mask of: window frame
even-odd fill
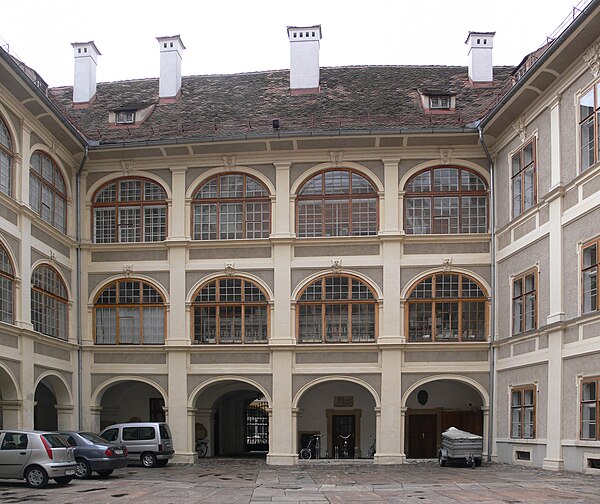
[[[581,301],[581,314],[583,315],[596,312],[600,310],[600,302],[598,294],[598,273],[600,269],[600,237],[599,237],[584,243],[581,247],[580,272],[580,281],[581,285],[580,289]],[[595,294],[590,294],[591,296],[595,296],[596,302],[594,307],[588,310],[585,309],[586,303],[585,280],[586,272],[590,272],[595,269],[595,275],[594,279],[595,283]],[[586,249],[592,249],[590,248],[595,247],[596,260],[594,264],[587,267],[585,267],[585,253]]]
[[[0,244],[0,254],[5,256],[7,268],[2,267],[3,262],[0,262],[0,293],[6,292],[10,292],[10,300],[7,300],[5,296],[2,296],[0,303],[0,322],[11,324],[14,324],[15,316],[15,291],[16,281],[14,264],[10,255],[7,249],[1,241]],[[12,271],[6,271],[6,269],[10,269]],[[9,307],[5,310],[5,306]]]
[[[538,305],[539,275],[537,268],[532,268],[513,277],[511,283],[511,335],[514,336],[520,335],[528,332],[537,330],[538,326],[538,315],[539,309]],[[534,298],[533,327],[529,329],[527,327],[526,309],[527,303],[527,297],[533,294]],[[515,325],[516,303],[520,300],[521,304],[521,314],[519,331],[515,333]],[[526,291],[527,279],[533,276],[533,289]],[[515,296],[515,290],[517,282],[521,282],[521,294]]]
[[[436,165],[419,171],[410,176],[404,185],[403,210],[403,229],[407,236],[446,235],[467,235],[489,233],[490,220],[489,207],[489,185],[483,176],[475,170],[457,165]],[[457,225],[458,232],[436,232],[435,198],[454,198],[458,199]],[[465,197],[485,198],[485,232],[479,231],[475,232],[463,231],[463,214],[467,207],[462,203]],[[429,199],[429,233],[414,232],[414,224],[411,232],[408,223],[408,205],[410,199]],[[456,169],[458,173],[458,190],[434,190],[435,170]],[[419,176],[429,172],[430,191],[409,191],[409,185]],[[462,172],[466,172],[476,177],[485,187],[481,190],[462,190],[463,177]]]
[[[58,165],[50,155],[45,152],[40,150],[35,150],[31,156],[29,166],[30,182],[29,205],[40,218],[64,234],[67,234],[68,214],[68,185]],[[40,168],[41,173],[38,173],[33,167],[33,160],[35,156],[40,156],[40,167],[45,159],[49,160],[53,169],[53,181],[51,184],[43,175],[43,168]],[[61,223],[57,222],[59,213],[56,210],[56,199],[59,198],[63,201],[64,207],[64,216]],[[34,207],[31,196],[33,191],[31,181],[32,177],[38,182],[37,207]],[[44,187],[52,193],[52,208],[45,207],[43,201]],[[61,178],[64,188],[64,192],[57,187],[55,180],[57,176]],[[43,208],[49,208],[50,220],[44,216]]]
[[[428,96],[429,108],[431,110],[451,110],[452,103],[452,99],[451,95],[437,95],[435,96],[431,95]]]
[[[0,115],[0,124],[6,131],[7,135],[7,139],[10,145],[6,145],[2,142],[0,142],[0,156],[5,156],[7,160],[7,169],[6,178],[8,182],[8,190],[2,190],[2,185],[0,185],[0,192],[10,197],[13,197],[14,185],[14,162],[15,158],[14,145],[14,140],[13,138],[7,122]],[[2,158],[0,157],[0,177],[2,177]]]
[[[600,441],[600,423],[599,419],[600,403],[600,376],[582,377],[579,382],[579,439],[583,441]],[[594,422],[595,424],[595,438],[584,437],[583,427],[584,417],[584,404],[594,404],[595,412]],[[584,400],[584,385],[595,383],[595,399],[591,400]]]
[[[191,305],[191,326],[192,344],[201,346],[253,345],[268,344],[271,334],[271,304],[266,291],[259,283],[246,277],[233,275],[234,276],[219,276],[203,283],[194,293]],[[266,314],[266,338],[254,341],[247,341],[246,334],[246,307],[264,307]],[[240,341],[222,341],[221,324],[222,315],[220,308],[234,309],[240,307]],[[200,341],[200,334],[196,335],[196,310],[207,307],[214,308],[215,332],[214,341]],[[220,301],[221,281],[225,280],[237,280],[241,282],[240,289],[241,301]],[[258,301],[246,301],[246,283],[260,291],[265,300]],[[215,301],[201,301],[197,300],[202,291],[211,284],[215,284]]]
[[[120,125],[135,124],[136,116],[136,110],[120,110],[115,112],[115,124]]]
[[[510,388],[509,401],[509,408],[510,412],[509,417],[509,430],[511,439],[536,439],[537,433],[537,388],[536,384],[528,384],[526,385],[515,386]],[[532,410],[533,419],[532,422],[532,436],[525,436],[525,411]],[[518,424],[519,432],[515,434],[514,429],[513,415],[515,411],[519,411],[519,422]],[[513,394],[520,394],[520,404],[515,406],[513,403]],[[531,392],[532,400],[532,404],[525,404],[526,392]]]
[[[161,183],[147,177],[129,176],[113,179],[101,185],[94,193],[92,197],[91,214],[91,237],[94,244],[118,243],[122,244],[127,243],[162,243],[168,238],[169,232],[168,226],[169,218],[169,209],[167,192]],[[164,238],[157,240],[148,240],[147,236],[153,236],[154,234],[146,235],[146,214],[145,209],[154,207],[164,209]],[[127,208],[139,208],[139,224],[138,228],[140,240],[126,241],[121,240],[122,234],[121,230],[127,228],[121,221],[121,209]],[[97,214],[97,210],[102,208],[114,211],[113,218],[112,241],[98,241]],[[141,185],[141,199],[137,200],[120,200],[120,184],[129,181],[139,181]],[[145,183],[149,183],[160,188],[163,191],[164,199],[145,199]],[[103,202],[96,201],[103,190],[107,189],[110,185],[115,185],[115,201]]]
[[[318,238],[332,238],[378,236],[380,215],[379,208],[379,193],[376,185],[371,178],[360,171],[348,168],[330,168],[313,173],[303,181],[297,190],[294,207],[296,236],[303,239]],[[353,201],[358,200],[364,200],[371,199],[375,201],[375,219],[373,228],[364,234],[354,234],[353,209]],[[348,234],[341,234],[327,235],[327,218],[326,205],[327,201],[337,201],[346,202],[348,221]],[[301,233],[300,226],[300,202],[318,202],[321,206],[321,233],[313,235]],[[328,193],[326,187],[326,174],[334,172],[348,172],[349,180],[348,191],[343,193]],[[371,186],[372,192],[352,192],[353,184],[353,177],[356,174]],[[322,177],[320,193],[308,194],[301,194],[307,185],[318,176]]]
[[[510,172],[511,178],[510,184],[511,206],[512,217],[516,218],[522,215],[530,209],[537,205],[538,188],[537,179],[537,138],[534,136],[525,142],[515,151],[509,157]],[[532,196],[531,194],[532,205],[526,209],[525,173],[531,168],[533,172]],[[514,190],[514,182],[519,176],[520,180],[520,199],[518,213],[516,210]],[[532,158],[531,163],[525,164],[525,151],[531,145],[532,147]],[[514,160],[518,157],[519,169],[518,173],[513,173]]]
[[[600,80],[597,80],[582,92],[577,98],[577,105],[578,147],[579,173],[583,173],[599,163],[600,161]],[[582,146],[583,138],[582,132],[586,122],[593,121],[593,151],[592,155],[593,161],[584,167],[583,144]],[[593,109],[591,113],[582,118],[582,101],[590,92],[592,93],[593,105]]]
[[[372,344],[377,342],[379,334],[379,304],[376,291],[364,280],[353,275],[338,273],[333,273],[320,276],[310,282],[301,289],[297,296],[295,304],[296,317],[296,340],[298,344],[306,345],[323,344]],[[372,297],[371,299],[364,299],[340,298],[326,299],[327,294],[326,283],[329,278],[345,278],[348,282],[347,291],[351,296],[352,290],[352,281],[357,281],[369,290]],[[321,330],[320,341],[302,341],[300,331],[301,319],[301,306],[321,306]],[[373,339],[365,340],[354,340],[355,337],[352,330],[353,308],[356,305],[372,305],[374,310],[373,317]],[[338,341],[327,340],[326,329],[328,327],[327,320],[327,306],[346,306],[347,324],[347,339]],[[321,295],[320,299],[310,300],[303,300],[301,299],[306,291],[319,282],[321,283]]]
[[[34,330],[42,334],[62,340],[67,341],[69,337],[69,306],[68,291],[65,283],[56,268],[48,264],[44,263],[39,265],[32,270],[31,277],[31,320]],[[66,297],[62,297],[56,292],[50,291],[36,285],[34,281],[34,276],[40,269],[46,269],[55,275],[55,282],[61,285]],[[52,325],[48,321],[43,309],[47,307],[47,301],[56,303],[52,314],[54,323],[53,326],[56,334],[51,334],[43,331],[44,327]],[[38,303],[36,300],[35,292],[41,296],[41,301],[38,306],[41,310],[42,316],[42,320],[38,323],[34,314],[34,304]],[[64,306],[65,317],[64,320],[64,327],[65,333],[61,335],[60,328],[60,306]]]
[[[243,172],[223,172],[211,176],[205,179],[197,185],[193,192],[191,204],[191,232],[192,240],[197,241],[253,240],[268,239],[271,234],[273,222],[272,210],[271,193],[265,183],[257,177]],[[241,204],[242,210],[240,221],[242,231],[242,237],[238,238],[221,237],[221,226],[223,214],[221,209],[225,204]],[[251,221],[246,220],[248,205],[257,203],[266,204],[268,209],[268,216],[269,222],[267,231],[263,230],[261,232],[264,236],[248,238],[249,230],[247,226]],[[215,205],[215,238],[202,238],[202,231],[196,231],[196,207],[203,205]],[[243,197],[221,197],[221,178],[228,176],[239,176],[243,177]],[[203,198],[198,196],[199,192],[208,184],[216,180],[217,197]],[[246,196],[247,192],[248,179],[261,186],[266,194],[258,196]]]
[[[167,323],[167,303],[165,297],[161,291],[150,281],[138,278],[120,278],[107,284],[99,291],[95,297],[93,305],[93,315],[92,319],[93,327],[93,337],[94,345],[103,346],[109,345],[130,346],[149,346],[164,345],[167,339],[168,330]],[[163,335],[162,342],[145,343],[144,338],[144,308],[162,308],[163,312]],[[124,308],[135,309],[139,309],[139,342],[121,342],[121,325],[119,322],[121,318],[120,310]],[[97,309],[114,309],[115,315],[115,333],[114,342],[104,343],[99,343],[97,337]],[[124,282],[132,282],[139,283],[140,301],[137,303],[119,303],[120,290],[119,285]],[[162,302],[155,302],[143,303],[143,295],[144,284],[148,285],[160,295]],[[115,286],[115,303],[98,304],[98,300],[111,286]]]
[[[404,304],[405,325],[404,332],[407,343],[457,343],[461,344],[468,343],[479,343],[489,341],[490,311],[489,307],[490,301],[489,295],[480,282],[468,274],[452,271],[438,271],[421,278],[414,283],[407,292]],[[482,303],[484,311],[483,338],[463,338],[463,307],[464,303]],[[458,305],[456,310],[457,316],[457,329],[458,339],[437,337],[436,303],[447,304],[455,303]],[[429,338],[423,338],[415,339],[411,337],[410,310],[412,305],[427,305],[430,304],[431,325],[429,334]],[[451,275],[458,276],[458,297],[437,296],[437,277],[441,275]],[[476,285],[482,293],[482,297],[462,297],[463,285],[463,278],[467,279]],[[431,278],[431,297],[411,297],[415,289]]]

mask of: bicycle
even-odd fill
[[[195,450],[199,458],[203,457],[207,454],[208,450],[208,441],[205,439],[197,439],[195,445]]]
[[[308,443],[306,447],[302,448],[300,451],[300,457],[305,460],[312,459],[312,450],[314,447],[315,453],[315,458],[319,458],[320,450],[320,438],[323,436],[320,434],[311,435]]]
[[[376,440],[374,436],[369,436],[371,437],[373,441],[371,445],[368,450],[367,454],[367,458],[374,458],[374,456],[376,452]]]
[[[351,433],[344,436],[342,435],[338,435],[338,439],[339,438],[343,439],[342,453],[342,457],[347,459],[349,454],[348,449],[348,440],[351,436],[352,434]]]

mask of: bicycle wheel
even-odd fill
[[[207,445],[205,444],[199,444],[196,450],[199,458],[200,458],[204,457],[207,453]]]
[[[300,457],[305,460],[311,459],[312,455],[312,454],[311,450],[307,448],[303,448],[300,452]]]

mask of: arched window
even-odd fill
[[[0,242],[0,321],[13,324],[14,320],[14,305],[13,301],[14,297],[14,270],[7,252]]]
[[[97,191],[93,200],[93,234],[95,243],[105,243],[154,242],[166,240],[167,212],[166,193],[162,187],[156,183],[142,178],[123,178],[104,185]]]
[[[201,344],[257,343],[264,343],[268,342],[269,324],[269,307],[267,297],[262,289],[249,280],[235,277],[218,278],[205,284],[198,291],[193,302],[193,320],[194,342]]]
[[[41,265],[36,268],[32,274],[31,307],[31,317],[34,330],[47,335],[66,340],[68,337],[68,324],[67,309],[68,305],[67,292],[66,288],[59,275],[52,267],[45,265]]]
[[[469,233],[484,233],[488,231],[487,214],[487,186],[481,177],[473,172],[464,168],[452,167],[438,167],[424,170],[412,177],[408,182],[405,189],[405,233],[410,234],[446,234]]]
[[[4,193],[8,195],[12,195],[13,160],[14,156],[12,140],[7,127],[3,120],[0,117],[0,192]]]
[[[351,276],[341,275],[327,275],[316,280],[303,289],[297,303],[297,326],[298,342],[303,343],[344,343],[353,342],[358,343],[375,341],[378,309],[376,297],[370,287],[360,280]]]
[[[165,323],[166,311],[164,298],[158,290],[150,284],[141,280],[123,279],[114,282],[107,286],[97,297],[94,304],[95,330],[95,344],[163,344],[165,339]]]
[[[268,191],[264,184],[257,179],[249,175],[235,173],[218,175],[203,183],[193,196],[193,240],[202,240],[256,239],[269,237],[271,222],[271,204]]]
[[[67,195],[65,182],[56,163],[46,154],[40,151],[37,151],[32,154],[30,162],[30,205],[35,212],[39,214],[42,219],[62,232],[66,233],[66,227],[67,217],[66,213],[67,207]]]
[[[472,279],[465,275],[456,273],[439,273],[427,277],[418,282],[411,290],[406,301],[406,314],[408,339],[412,342],[451,341],[485,341],[487,333],[487,298],[482,288]]]
[[[378,219],[378,196],[375,188],[372,183],[360,174],[347,169],[343,170],[332,170],[319,173],[305,182],[298,192],[296,209],[297,236],[302,237],[326,237],[375,235],[377,231]]]

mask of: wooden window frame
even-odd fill
[[[67,183],[58,166],[58,165],[50,155],[41,150],[37,150],[31,154],[29,174],[30,172],[30,180],[32,176],[39,182],[38,203],[37,207],[32,207],[31,196],[29,198],[30,205],[34,212],[39,215],[41,219],[62,232],[66,234],[68,221],[68,202]],[[42,174],[37,173],[32,167],[32,161],[36,155],[47,159],[51,162],[53,169],[53,178],[57,176],[61,177],[65,189],[64,193],[59,189],[54,182],[52,183],[45,179]],[[53,193],[53,207],[50,212],[52,216],[51,222],[44,218],[42,213],[43,189],[45,187]],[[64,203],[64,218],[62,222],[57,225],[56,198],[60,198]],[[31,181],[30,183],[30,195],[31,193]]]
[[[531,208],[535,207],[537,203],[537,195],[538,191],[537,184],[537,140],[535,136],[526,142],[510,156],[511,184],[510,188],[511,198],[511,209],[513,218],[517,218]],[[532,204],[530,208],[525,208],[525,172],[532,167],[533,173]],[[516,212],[514,194],[514,186],[513,181],[520,176],[520,201],[518,213]],[[525,159],[524,155],[525,151],[531,144],[532,148],[532,160],[529,164],[525,165]],[[514,159],[518,157],[520,171],[516,173],[512,172]]]
[[[298,189],[295,204],[295,226],[297,237],[305,239],[326,237],[331,238],[366,236],[376,236],[379,229],[379,220],[380,216],[379,207],[379,196],[377,188],[371,179],[358,170],[354,170],[347,168],[331,168],[314,173],[304,181]],[[326,201],[344,200],[347,201],[348,216],[348,234],[340,235],[327,236],[326,229],[326,213],[324,210]],[[376,215],[374,229],[367,234],[353,235],[353,217],[352,204],[354,200],[363,200],[365,199],[373,199],[376,203],[375,209]],[[305,236],[300,234],[299,223],[299,202],[310,201],[318,202],[322,205],[321,226],[321,234],[314,236]],[[327,194],[325,184],[325,174],[332,172],[347,172],[349,175],[349,181],[348,192],[333,194]],[[358,175],[370,185],[374,192],[368,193],[352,193],[352,178],[353,174]],[[320,174],[322,177],[321,193],[309,194],[303,195],[302,192],[307,184]]]
[[[0,321],[11,324],[14,324],[15,312],[15,269],[10,256],[5,246],[0,241],[0,253],[6,256],[8,267],[11,271],[6,271],[2,268],[0,268],[0,279],[8,283],[8,289],[11,293],[11,309],[6,311],[6,319],[2,318],[2,314],[0,311]]]
[[[194,191],[191,206],[191,230],[192,240],[205,241],[213,240],[226,241],[231,240],[250,239],[254,240],[263,239],[268,239],[272,231],[272,206],[270,193],[266,185],[258,178],[252,175],[241,172],[227,172],[212,176],[201,182]],[[246,217],[247,203],[267,203],[269,211],[269,225],[268,230],[265,236],[258,238],[247,238]],[[220,238],[221,211],[221,204],[242,203],[242,238]],[[216,205],[216,238],[204,239],[197,235],[195,228],[195,208],[199,205],[212,204]],[[221,186],[221,177],[230,175],[243,176],[243,192],[244,196],[241,198],[226,198],[220,196]],[[216,180],[217,192],[217,197],[213,198],[202,198],[197,195],[202,188],[213,180]],[[246,196],[246,191],[248,179],[250,179],[262,187],[267,195],[264,196]]]
[[[90,219],[91,231],[91,236],[94,243],[159,243],[164,242],[168,236],[169,231],[168,226],[169,217],[168,213],[167,194],[163,186],[159,183],[151,179],[144,177],[121,177],[112,180],[104,184],[96,190],[92,198],[91,221]],[[140,241],[120,241],[120,209],[129,207],[140,207]],[[145,213],[144,209],[148,207],[164,207],[165,211],[165,236],[163,240],[146,240],[145,225]],[[96,231],[96,209],[114,209],[114,217],[113,240],[108,242],[104,241],[98,242]],[[141,184],[141,199],[136,201],[119,201],[120,188],[120,184],[126,181],[139,181]],[[160,200],[144,199],[144,185],[146,182],[150,183],[160,188],[165,195],[165,199]],[[102,191],[112,185],[116,185],[115,201],[109,202],[100,202],[96,201]]]
[[[539,309],[538,305],[539,275],[537,268],[533,268],[514,276],[511,283],[511,334],[514,336],[522,334],[531,331],[535,331],[538,327],[538,313]],[[527,296],[533,293],[535,301],[534,306],[534,319],[533,328],[529,329],[525,329],[526,323],[525,310]],[[519,331],[515,333],[514,326],[515,304],[519,299],[521,302],[522,310],[521,314],[522,314]],[[525,291],[526,279],[531,276],[533,276],[534,284],[533,290]],[[515,296],[514,290],[516,282],[521,281],[522,289],[520,296]]]
[[[593,376],[580,379],[579,404],[579,439],[583,441],[600,441],[600,376]],[[583,437],[583,410],[584,404],[589,404],[594,402],[596,411],[595,418],[595,437],[591,438]],[[584,401],[583,396],[584,384],[588,384],[590,383],[595,383],[595,394],[596,396],[594,400],[590,400]]]
[[[463,231],[463,210],[462,197],[485,197],[485,204],[486,232],[489,232],[489,188],[487,182],[479,173],[474,170],[460,166],[450,165],[444,166],[436,166],[430,167],[413,174],[405,184],[405,194],[403,200],[404,211],[403,212],[403,224],[406,234],[412,236],[417,236],[433,234],[442,235],[480,234],[479,232],[475,233]],[[453,197],[458,198],[458,233],[443,233],[435,231],[435,213],[434,198]],[[430,212],[429,233],[422,233],[408,232],[407,213],[407,206],[409,199],[430,199]],[[458,170],[458,189],[454,191],[437,191],[433,189],[434,181],[434,171],[442,169],[454,169]],[[465,171],[477,177],[485,187],[483,190],[462,190],[462,172]],[[408,188],[413,180],[427,172],[430,172],[430,191],[410,191]]]
[[[99,346],[110,345],[135,346],[148,345],[164,345],[167,338],[167,316],[166,303],[162,293],[153,283],[137,278],[122,278],[105,285],[97,295],[94,301],[93,320],[93,326],[94,344]],[[120,317],[119,312],[119,308],[138,308],[140,313],[139,336],[140,339],[139,343],[122,343],[120,340],[120,326],[119,321]],[[163,329],[164,327],[163,341],[158,343],[144,343],[144,318],[143,307],[159,307],[163,309]],[[96,331],[96,315],[97,309],[115,309],[115,339],[114,343],[98,343]],[[119,303],[119,284],[123,282],[138,282],[140,285],[140,303]],[[142,303],[144,283],[153,288],[162,297],[162,303]],[[115,285],[115,290],[116,302],[113,304],[99,304],[98,300],[106,290]]]
[[[8,127],[7,128],[7,123],[0,115],[0,122],[6,131],[7,133],[8,141],[10,142],[10,146],[5,145],[0,141],[0,152],[8,157],[9,162],[8,173],[8,182],[9,186],[7,192],[0,190],[0,191],[8,196],[13,197],[14,185],[14,160],[15,156],[14,149],[14,140]]]
[[[270,338],[271,320],[271,313],[269,299],[264,289],[257,283],[247,278],[238,276],[223,276],[211,280],[202,284],[196,291],[193,297],[191,313],[191,325],[192,343],[196,345],[252,345],[267,344]],[[244,296],[245,288],[245,283],[249,283],[261,292],[264,297],[265,301],[247,301],[242,297],[242,300],[238,302],[225,302],[219,300],[221,280],[230,280],[233,279],[242,281],[241,288],[242,296]],[[239,307],[241,308],[241,342],[221,342],[220,321],[221,317],[219,308],[224,307]],[[251,306],[263,306],[266,310],[266,322],[267,334],[265,340],[247,342],[245,332],[245,308]],[[207,342],[199,341],[195,332],[195,313],[197,309],[203,307],[215,307],[215,342]],[[197,301],[197,297],[205,287],[211,283],[215,283],[215,301]]]
[[[510,434],[510,439],[536,439],[537,433],[537,386],[533,384],[511,387],[509,398],[509,408],[510,412],[509,416]],[[533,407],[533,431],[531,437],[525,437],[524,433],[525,429],[525,411]],[[519,433],[514,434],[513,427],[512,416],[515,409],[520,411]],[[530,391],[532,392],[533,404],[531,405],[526,405],[524,401],[525,393]],[[513,394],[518,392],[520,395],[520,405],[514,407],[512,403]]]
[[[46,333],[41,330],[43,328],[36,328],[34,323],[34,330],[48,336],[63,340],[68,340],[69,332],[69,301],[67,297],[62,297],[57,293],[46,290],[34,284],[33,277],[38,270],[44,268],[50,270],[56,277],[55,281],[61,284],[66,296],[69,294],[61,276],[56,269],[48,264],[41,264],[35,268],[32,272],[31,290],[40,294],[43,301],[46,297],[53,300],[57,303],[57,308],[53,315],[55,321],[54,328],[56,332],[56,335]],[[60,319],[58,308],[59,305],[64,305],[65,309],[65,335],[60,334],[60,327],[58,323]],[[48,325],[45,319],[42,322],[42,326]],[[35,318],[32,313],[31,319],[33,325]],[[33,312],[33,295],[31,311]]]
[[[581,295],[581,310],[582,314],[597,312],[600,308],[600,297],[598,291],[598,275],[600,272],[600,237],[583,244],[581,248],[581,261],[580,259],[581,285],[580,289]],[[587,271],[589,271],[595,268],[596,270],[596,306],[586,311],[585,307],[584,276]],[[596,263],[585,268],[584,261],[584,251],[589,248],[595,246],[596,250]]]
[[[578,96],[577,102],[578,106],[577,114],[578,120],[578,129],[579,143],[578,147],[579,169],[580,174],[587,171],[600,162],[600,87],[600,81],[596,81]],[[589,119],[593,120],[593,141],[594,143],[593,162],[588,165],[590,166],[584,167],[582,152],[583,145],[582,128]],[[581,114],[581,101],[591,90],[593,97],[593,111],[583,118]]]
[[[489,307],[489,297],[482,285],[471,276],[461,273],[451,271],[447,272],[438,272],[428,275],[420,279],[412,285],[407,294],[405,301],[405,329],[406,340],[411,343],[454,343],[475,342],[483,342],[489,340],[489,322],[490,318]],[[458,303],[458,339],[438,339],[436,332],[436,303]],[[484,304],[484,339],[463,339],[462,308],[463,303],[480,303]],[[422,339],[411,339],[410,334],[410,306],[419,304],[431,305],[431,325],[430,338],[426,341]],[[436,297],[436,282],[435,278],[439,275],[453,275],[458,276],[459,293],[458,297]],[[432,298],[411,298],[412,293],[417,287],[428,279],[432,279]],[[463,282],[463,278],[466,278],[477,285],[483,294],[483,297],[462,297]]]
[[[298,344],[308,345],[319,344],[369,344],[376,343],[378,339],[379,330],[379,305],[376,293],[365,281],[355,276],[344,274],[329,274],[321,276],[307,284],[298,295],[296,303],[296,339]],[[348,328],[346,341],[326,341],[325,327],[327,326],[326,319],[326,305],[344,305],[348,307]],[[363,340],[353,341],[352,326],[352,307],[359,304],[374,305],[374,336],[372,340]],[[348,292],[350,296],[352,292],[352,280],[357,281],[369,289],[373,299],[326,299],[326,278],[346,278],[348,282]],[[309,305],[314,306],[321,306],[321,341],[300,341],[300,307]],[[321,281],[321,299],[317,300],[300,300],[307,289]]]

